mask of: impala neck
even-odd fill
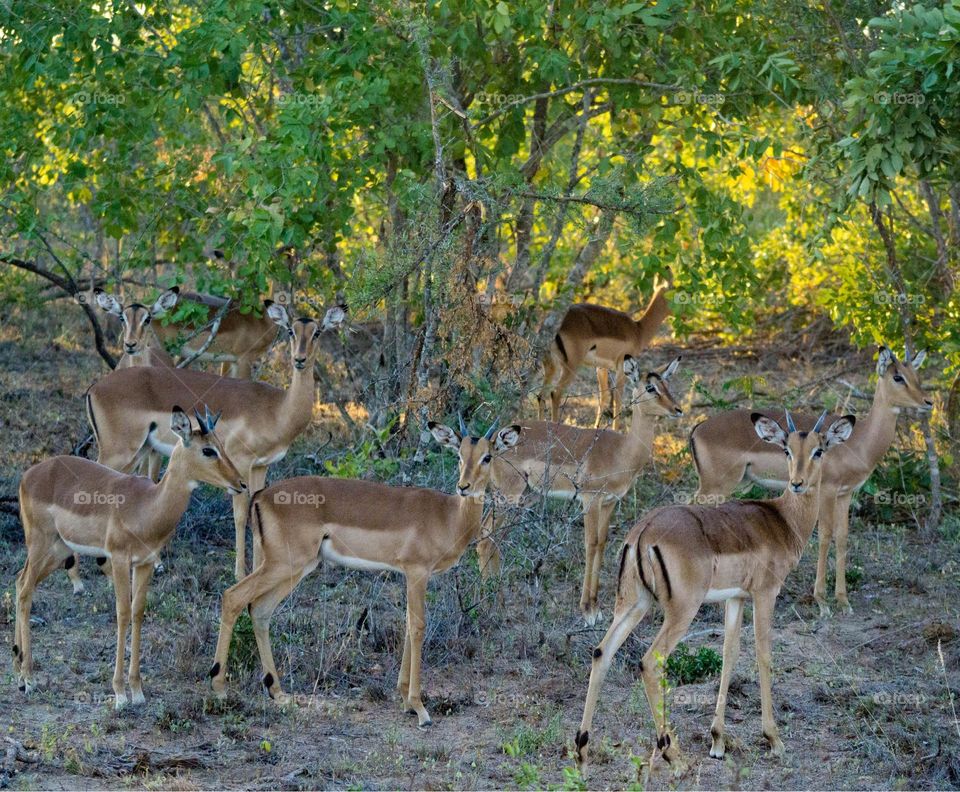
[[[894,442],[896,434],[896,424],[899,408],[890,404],[878,384],[870,411],[856,424],[856,433],[848,445],[855,444],[860,458],[875,464],[879,461]]]
[[[277,434],[283,439],[292,442],[303,430],[309,423],[312,417],[314,402],[314,385],[313,364],[312,359],[304,369],[299,370],[294,367],[290,386],[285,392],[279,413],[276,417],[277,423]]]
[[[479,495],[473,495],[466,497],[455,495],[458,499],[457,508],[459,512],[458,516],[459,538],[462,543],[461,552],[470,544],[475,542],[480,538],[482,517],[485,491]]]
[[[808,488],[806,492],[800,494],[792,492],[788,487],[780,497],[772,501],[789,527],[796,540],[796,549],[798,558],[812,535],[819,516],[820,502],[820,477],[817,481]]]
[[[639,453],[652,454],[655,429],[656,416],[643,413],[639,403],[633,405],[630,429],[628,435]]]
[[[166,471],[157,486],[157,496],[152,505],[155,510],[155,514],[160,520],[165,519],[169,521],[168,531],[172,533],[182,515],[186,510],[189,503],[192,489],[196,486],[196,482],[190,478],[185,468],[186,461],[183,457],[184,452],[182,446],[178,444],[172,453]]]

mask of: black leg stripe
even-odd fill
[[[658,546],[654,544],[653,550],[661,569],[667,591],[668,599],[672,599],[672,589],[670,579],[665,566],[661,552]]]

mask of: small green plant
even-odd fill
[[[252,673],[257,667],[259,660],[252,622],[248,613],[244,610],[237,619],[230,648],[228,664],[238,678]]]
[[[684,643],[680,643],[667,660],[665,665],[667,674],[672,682],[677,685],[691,684],[703,681],[719,674],[722,668],[722,656],[712,648],[702,647],[693,654]]]

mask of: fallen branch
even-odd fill
[[[176,368],[184,368],[189,365],[201,356],[207,351],[214,341],[220,326],[221,321],[226,314],[230,307],[231,301],[227,300],[219,309],[217,313],[211,321],[192,336],[188,338],[186,343],[201,332],[208,327],[210,328],[209,336],[203,344],[195,351],[177,363]]]

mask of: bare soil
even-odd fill
[[[115,635],[112,587],[88,559],[81,564],[88,592],[74,597],[65,573],[58,572],[41,584],[34,601],[34,652],[40,689],[28,697],[18,691],[9,664],[0,676],[0,724],[4,736],[21,743],[35,761],[2,762],[6,743],[0,742],[0,784],[16,789],[256,789],[371,788],[375,789],[576,788],[569,751],[582,711],[592,652],[607,624],[585,629],[577,611],[583,549],[577,513],[567,506],[535,504],[516,514],[502,540],[506,565],[499,586],[481,586],[473,553],[431,585],[423,680],[434,726],[420,731],[413,716],[401,713],[393,690],[404,629],[400,578],[324,568],[305,580],[277,612],[271,632],[284,689],[296,695],[296,705],[281,709],[263,695],[251,628],[245,616],[236,631],[227,701],[212,701],[206,679],[217,633],[220,594],[232,581],[232,523],[226,497],[205,489],[196,493],[150,593],[144,632],[145,706],[114,712],[110,692]],[[861,496],[854,508],[851,544],[853,613],[820,620],[812,601],[816,538],[777,602],[774,652],[776,711],[788,757],[771,759],[760,731],[760,707],[751,631],[747,629],[726,715],[732,747],[723,763],[707,757],[717,678],[672,688],[670,716],[691,768],[679,778],[658,763],[647,777],[654,736],[636,668],[660,618],[644,621],[622,650],[604,688],[591,739],[592,759],[585,781],[590,788],[622,788],[643,780],[648,788],[714,789],[953,788],[960,786],[960,672],[957,528],[932,542],[920,543],[912,515],[902,511],[883,521],[869,498]],[[828,403],[850,398],[840,379],[869,391],[870,356],[848,353],[842,362],[724,355],[705,348],[686,356],[673,391],[685,397],[686,417],[662,427],[656,460],[615,515],[600,594],[610,613],[618,545],[639,511],[689,494],[696,486],[684,440],[692,426],[711,409],[705,394],[741,403]],[[0,332],[0,497],[14,495],[21,471],[49,454],[68,453],[87,432],[81,395],[105,368],[75,340],[77,327],[15,321]],[[12,637],[14,578],[25,557],[19,523],[13,514],[0,513],[0,631]],[[309,457],[337,425],[336,411],[327,408],[271,477],[321,472]],[[721,649],[720,607],[707,605],[691,628],[688,646]],[[456,459],[438,454],[421,468],[403,467],[412,482],[451,488]],[[595,400],[590,372],[583,372],[567,418],[589,425]],[[900,446],[918,447],[909,416],[900,417]],[[264,376],[283,383],[284,367],[276,353]],[[753,396],[732,379],[745,373],[755,376]],[[651,353],[651,361],[665,364],[674,350],[664,345]],[[854,398],[847,407],[862,413],[868,403]]]

